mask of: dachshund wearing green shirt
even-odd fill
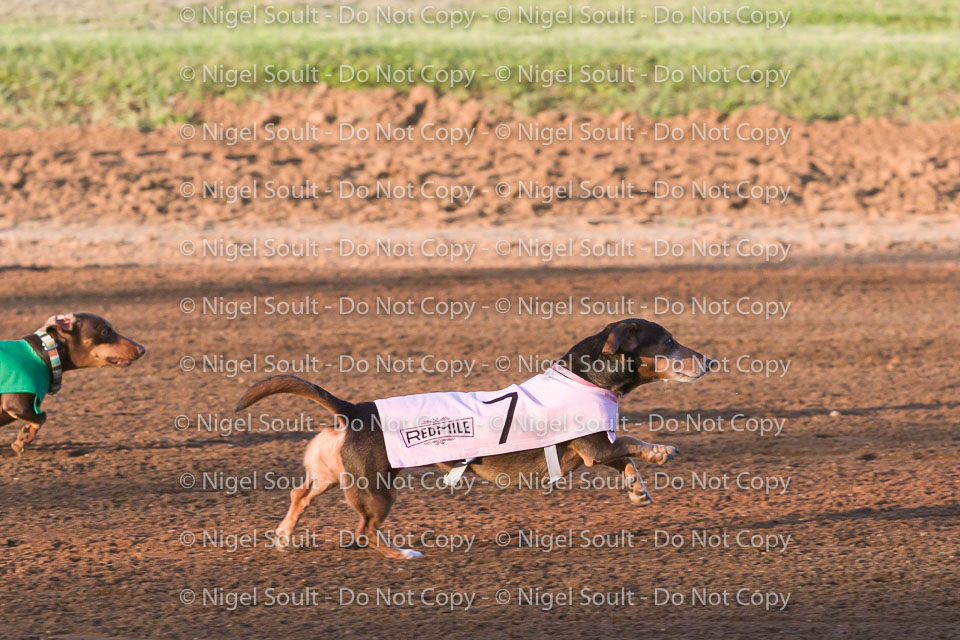
[[[35,333],[20,340],[0,341],[0,427],[21,420],[24,424],[12,447],[18,456],[22,453],[25,446],[34,440],[39,429],[46,422],[46,414],[40,409],[44,396],[59,391],[62,372],[76,369],[109,366],[128,367],[146,352],[143,346],[117,333],[108,321],[88,312],[53,316]]]

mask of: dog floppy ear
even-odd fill
[[[615,354],[623,350],[632,350],[637,347],[636,326],[632,323],[626,324],[622,323],[614,326],[608,334],[602,350],[603,354]]]
[[[43,329],[49,333],[52,329],[64,334],[72,333],[77,329],[77,324],[75,314],[52,315],[44,324]]]

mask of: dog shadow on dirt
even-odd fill
[[[273,432],[237,433],[230,436],[202,437],[175,440],[167,439],[140,443],[108,444],[93,442],[69,442],[37,444],[27,449],[25,456],[51,453],[58,457],[78,457],[97,451],[108,451],[190,449],[222,446],[239,447],[257,446],[278,441],[306,442],[317,432],[277,431]],[[725,408],[703,408],[675,411],[657,409],[656,413],[666,419],[686,420],[687,416],[707,415],[720,417],[728,420],[737,415],[761,415],[767,413],[779,418],[790,418],[827,416],[834,410],[829,408],[813,408],[771,412],[757,407],[729,407]],[[841,415],[872,415],[878,412],[891,411],[927,411],[959,408],[960,402],[942,402],[938,403],[913,403],[897,405],[848,408],[840,410]],[[644,424],[650,412],[634,412],[621,414],[629,424]],[[1,458],[12,458],[16,455],[6,447],[0,452]],[[695,435],[679,431],[668,435],[673,436]],[[830,437],[830,434],[813,433],[812,437]]]
[[[277,432],[261,433],[253,433],[235,434],[228,437],[193,438],[181,440],[160,440],[135,444],[113,444],[98,442],[82,442],[78,441],[40,444],[34,444],[27,448],[21,458],[28,459],[35,457],[63,457],[74,458],[97,452],[145,451],[199,449],[214,447],[247,447],[258,446],[277,441],[287,441],[295,443],[306,443],[315,433],[287,432]],[[19,457],[7,446],[0,448],[0,459],[15,459]]]
[[[750,407],[705,408],[678,410],[656,409],[656,413],[666,419],[686,420],[687,416],[709,415],[729,419],[737,415],[769,415],[780,418],[800,418],[805,417],[828,416],[834,411],[838,411],[842,415],[853,415],[857,416],[872,415],[880,412],[893,411],[927,411],[960,408],[960,402],[939,402],[937,403],[913,403],[897,405],[886,405],[837,409],[831,408],[813,408],[789,410],[772,410],[768,408]],[[635,422],[644,423],[648,412],[627,412],[623,414],[629,422]]]
[[[942,518],[946,521],[960,521],[960,504],[938,504],[925,506],[909,507],[894,507],[881,509],[866,507],[862,507],[843,511],[827,512],[813,515],[803,514],[788,514],[773,519],[747,524],[744,528],[755,529],[765,529],[786,525],[817,524],[834,522],[853,521],[870,519],[883,520],[905,520]]]

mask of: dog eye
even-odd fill
[[[671,337],[667,339],[665,343],[668,346],[673,346],[675,343],[674,339]]]

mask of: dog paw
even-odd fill
[[[398,549],[404,559],[410,559],[422,557],[423,553],[415,550],[409,549]]]
[[[645,489],[641,492],[632,492],[628,493],[629,500],[634,505],[643,507],[651,505],[653,501],[649,493]]]
[[[25,448],[24,444],[19,440],[18,440],[11,444],[11,448],[18,457],[21,456]]]
[[[292,544],[292,533],[286,533],[281,530],[276,530],[274,536],[274,540],[273,549],[282,552],[292,552],[297,550],[296,546]]]
[[[679,455],[679,451],[676,446],[657,444],[652,444],[649,451],[645,455],[646,460],[655,464],[662,465],[671,460],[676,456]]]
[[[635,473],[627,473],[626,480],[628,491],[628,496],[632,504],[636,506],[647,506],[653,503],[652,497],[649,493],[641,477]]]

